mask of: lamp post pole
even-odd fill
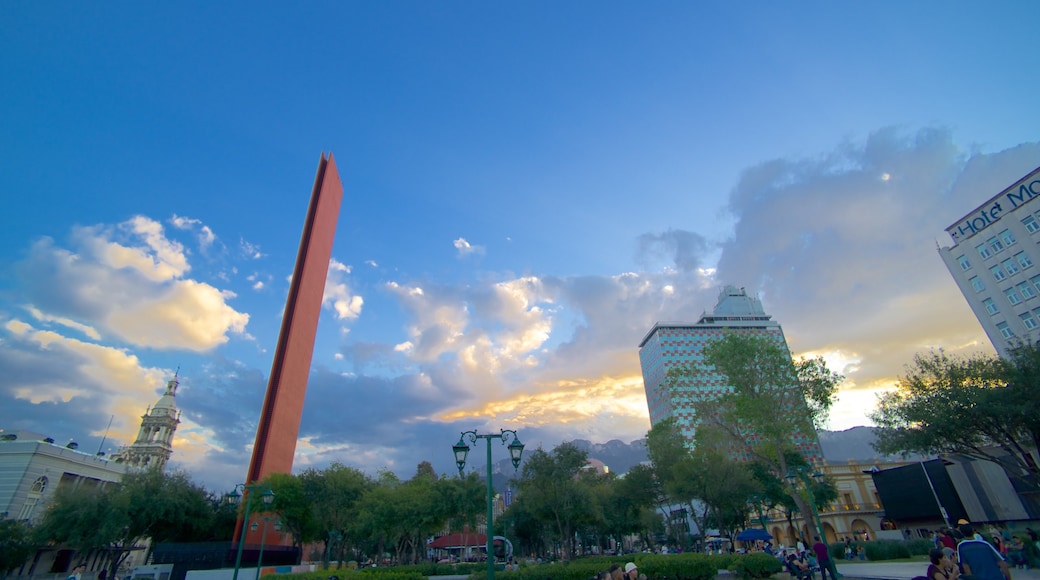
[[[502,429],[499,434],[479,434],[474,430],[462,432],[459,441],[453,447],[457,467],[461,478],[464,469],[467,455],[470,449],[464,440],[468,439],[471,443],[476,444],[477,439],[486,439],[487,459],[486,475],[487,481],[487,513],[486,534],[487,580],[493,580],[494,576],[493,525],[493,506],[492,463],[491,439],[500,439],[504,446],[509,438],[512,442],[507,446],[514,468],[518,468],[521,459],[524,446],[519,440],[516,431]]]
[[[232,580],[238,580],[238,574],[241,566],[246,530],[246,524],[251,513],[251,507],[252,491],[258,489],[257,485],[237,484],[232,491],[225,496],[228,502],[237,504],[243,494],[246,496],[246,503],[243,524],[239,535],[235,565]],[[268,487],[261,495],[264,505],[269,506],[275,497],[273,491]],[[242,489],[242,494],[237,493],[240,488]]]
[[[268,523],[271,518],[268,516],[263,517],[263,527],[256,571],[255,580],[259,580],[261,572],[263,554],[265,545],[266,533]],[[281,527],[280,521],[275,521],[275,532],[280,531]],[[254,521],[253,525],[255,530],[256,523]]]

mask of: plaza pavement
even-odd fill
[[[838,572],[844,576],[846,580],[883,580],[896,579],[903,580],[924,575],[928,566],[928,562],[837,562]],[[1018,570],[1011,568],[1011,574],[1012,580],[1040,580],[1040,569]]]

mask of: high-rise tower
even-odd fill
[[[697,425],[696,408],[697,403],[717,397],[729,391],[730,387],[725,376],[713,372],[703,373],[692,379],[669,385],[666,379],[669,371],[676,368],[703,365],[704,349],[711,341],[721,337],[727,331],[743,332],[771,336],[787,347],[781,326],[765,313],[758,298],[747,294],[743,288],[725,286],[712,314],[703,314],[697,323],[657,322],[640,343],[640,360],[652,426],[668,418],[674,419],[684,439],[692,446]],[[792,441],[807,460],[814,463],[822,461],[822,454],[816,433],[792,433]]]
[[[164,469],[172,453],[172,442],[181,415],[176,406],[175,397],[179,383],[176,376],[172,380],[168,381],[166,391],[153,407],[149,408],[143,416],[138,436],[130,446],[124,447],[114,454],[112,459],[118,463],[124,463],[137,468],[153,468]]]

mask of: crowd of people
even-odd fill
[[[930,563],[925,576],[929,580],[956,580],[962,576],[969,577],[973,580],[1011,580],[1010,566],[1020,569],[1028,569],[1039,548],[1037,533],[1028,527],[1029,545],[1018,535],[1012,534],[1006,529],[990,528],[986,536],[965,520],[960,520],[957,528],[948,528],[937,531],[934,536],[935,547],[929,553]]]
[[[991,531],[988,539],[973,526],[962,519],[957,528],[939,530],[935,535],[935,547],[929,553],[930,564],[924,578],[928,580],[956,580],[962,576],[969,577],[973,580],[1011,580],[1011,570],[1008,564],[1009,559],[1017,570],[1028,568],[1030,560],[1026,556],[1025,545],[1019,536],[1010,534],[1007,530],[1001,531]],[[1036,546],[1035,532],[1030,529],[1031,541]],[[1009,545],[1016,547],[1009,551]]]

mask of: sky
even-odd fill
[[[141,417],[177,372],[180,419],[171,464],[213,491],[228,490],[245,476],[315,171],[322,151],[334,154],[345,187],[294,463],[296,471],[337,461],[373,473],[385,469],[407,478],[426,460],[440,473],[455,473],[450,447],[463,430],[515,429],[529,450],[575,439],[634,441],[650,429],[637,345],[657,321],[694,321],[713,307],[724,284],[745,287],[781,325],[796,357],[820,355],[847,378],[831,411],[830,429],[867,425],[878,393],[891,389],[915,353],[938,347],[954,353],[994,352],[935,250],[951,243],[943,229],[1040,164],[1037,2],[590,2],[399,2],[4,2],[0,9],[0,428],[29,430],[110,453],[135,438]],[[473,453],[469,468],[483,470],[481,454]]]

